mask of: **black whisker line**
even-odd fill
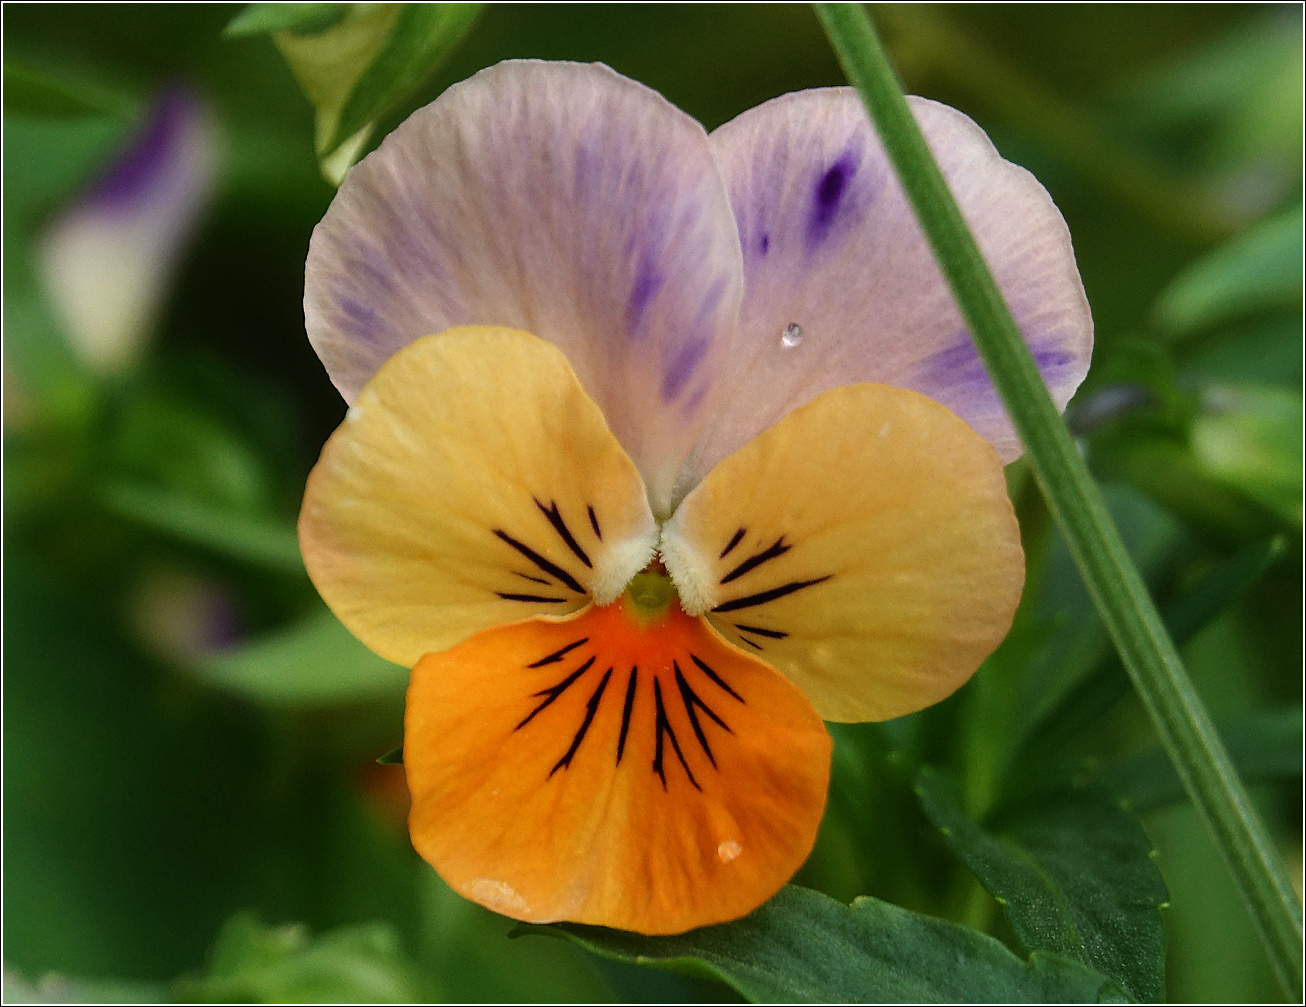
[[[523,573],[519,571],[513,571],[515,575],[538,584],[548,586],[552,586],[552,582],[546,579]]]
[[[554,686],[537,691],[532,696],[556,695],[560,695],[573,681],[591,667],[597,658],[592,656],[587,659],[570,675]]]
[[[744,643],[760,651],[764,649],[761,645],[746,637],[740,636],[740,640]]]
[[[729,733],[733,733],[729,725],[708,706],[694,691],[682,674],[677,664],[673,660],[673,667],[684,698],[700,709],[719,726]]]
[[[568,600],[564,598],[558,598],[529,594],[509,592],[495,592],[497,596],[504,600],[532,603],[562,603]]]
[[[545,696],[546,698],[526,717],[515,727],[514,731],[523,727],[527,724],[540,712],[552,703],[585,672],[595,663],[595,657],[589,657],[579,668],[555,685],[532,694],[534,697]]]
[[[586,712],[580,727],[577,731],[567,752],[554,766],[549,775],[550,777],[561,768],[568,768],[592,723],[603,694],[614,670],[610,667],[605,673],[600,683],[586,704]]]
[[[623,707],[622,720],[619,737],[616,760],[617,764],[621,763],[631,720],[637,685],[638,670],[636,666],[631,669]]]
[[[667,736],[678,759],[695,789],[702,791],[687,763],[666,714],[662,698],[659,680],[655,676],[654,681],[656,742],[653,768],[661,780],[665,792],[666,788],[666,779],[663,767],[663,735]]]
[[[719,674],[696,655],[690,654],[691,658],[698,668],[702,671],[717,685],[741,703],[746,701],[722,679]]]
[[[693,731],[713,767],[716,767],[715,759],[698,719],[694,708],[697,697],[692,694],[677,664],[673,661],[675,679]]]
[[[737,630],[766,638],[779,640],[787,638],[789,634],[783,631],[772,630],[745,624],[734,624]]]
[[[695,707],[701,708],[708,717],[729,733],[733,733],[728,726],[715,712],[711,710],[693,690],[685,679],[677,663],[673,661],[675,679],[692,728],[700,744],[712,765],[716,767],[716,761],[696,713]]]
[[[546,507],[536,498],[534,501],[539,509],[546,517],[570,550],[587,568],[592,568],[592,564],[588,556],[575,539],[560,514],[558,506],[554,501],[550,507]]]
[[[715,607],[712,611],[722,613],[761,605],[831,579],[831,574],[810,580],[793,582],[774,588],[732,600]]]
[[[528,665],[527,668],[533,669],[537,668],[560,661],[566,654],[588,642],[588,638],[581,638],[538,660]]]
[[[600,527],[594,508],[591,506],[587,505],[587,511],[591,527],[597,539],[602,542],[602,533]]]
[[[723,550],[719,555],[719,559],[724,559],[739,543],[743,538],[746,533],[746,529],[741,526],[736,532]]]
[[[719,583],[723,585],[732,581],[767,562],[784,554],[793,547],[785,542],[782,535],[773,544],[763,551],[753,555],[743,561],[721,579]]]
[[[533,563],[544,572],[556,578],[572,590],[578,593],[585,594],[584,589],[576,579],[565,570],[516,539],[501,530],[495,529],[492,533]]]

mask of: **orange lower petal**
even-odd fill
[[[831,742],[818,715],[799,691],[770,666],[727,645],[703,620],[686,616],[673,601],[662,617],[644,625],[624,600],[559,620],[541,619],[483,632],[446,652],[427,655],[415,666],[408,696],[404,758],[413,803],[409,826],[415,847],[456,891],[500,913],[531,922],[566,920],[667,935],[743,916],[771,896],[797,869],[812,849],[827,790]]]

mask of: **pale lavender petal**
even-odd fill
[[[138,358],[165,296],[172,270],[214,186],[217,158],[216,130],[208,107],[192,93],[178,89],[164,93],[148,113],[141,129],[104,173],[78,201],[57,217],[41,241],[39,265],[50,303],[76,353],[91,366],[105,373],[122,372]]]
[[[1020,445],[855,91],[840,87],[791,94],[757,107],[717,130],[710,139],[731,193],[744,256],[745,294],[728,380],[737,383],[688,465],[682,481],[691,485],[716,463],[790,411],[830,387],[866,380],[913,388],[949,406],[991,442],[1006,461],[1020,455]],[[1064,222],[1044,189],[1027,171],[1001,159],[981,130],[961,113],[929,100],[908,99],[1059,405],[1063,407],[1086,373],[1092,341],[1091,319]]]
[[[674,480],[711,411],[714,378],[724,357],[721,338],[732,333],[742,289],[740,250],[728,198],[702,128],[651,90],[602,66],[521,61],[498,64],[457,85],[409,119],[350,173],[313,237],[307,264],[305,307],[308,336],[343,396],[350,400],[389,356],[416,338],[461,324],[493,324],[521,328],[560,346],[645,478],[655,512],[669,513]]]

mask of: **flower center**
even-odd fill
[[[655,561],[629,581],[623,597],[627,612],[642,625],[646,625],[663,617],[677,596],[675,588],[664,566],[659,561]]]
[[[523,670],[540,675],[525,688],[530,707],[513,728],[513,732],[566,725],[579,721],[569,744],[548,773],[548,779],[571,767],[587,736],[605,735],[614,746],[615,765],[620,765],[629,743],[653,758],[649,766],[666,792],[668,761],[673,754],[692,788],[701,792],[708,768],[719,769],[713,746],[725,740],[714,732],[735,733],[727,720],[730,703],[746,704],[744,697],[717,670],[726,667],[732,679],[744,674],[728,647],[698,619],[687,616],[676,602],[676,593],[660,563],[655,562],[635,577],[618,603],[594,607],[574,621],[538,627],[539,632],[553,636],[548,645],[574,633],[577,637],[526,662]],[[697,758],[687,738],[696,740],[706,765],[690,768]]]

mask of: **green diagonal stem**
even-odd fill
[[[980,354],[1024,444],[1044,494],[1106,626],[1188,793],[1242,890],[1278,978],[1292,999],[1300,999],[1302,989],[1302,913],[1270,839],[1256,814],[1107,511],[1104,502],[1049,395],[1035,363],[928,148],[864,7],[857,3],[819,3],[814,5],[849,80],[858,90],[966,320]]]

